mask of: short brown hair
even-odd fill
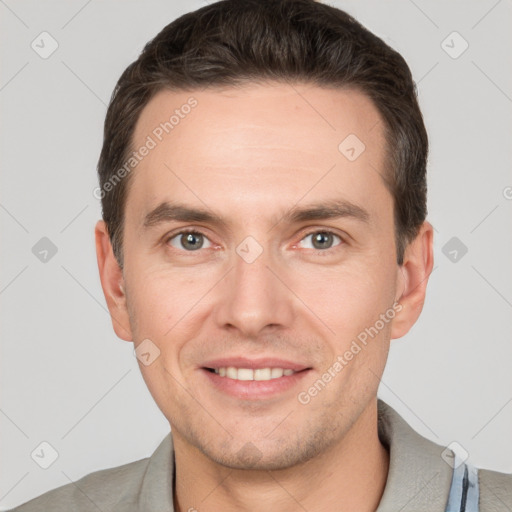
[[[217,86],[228,86],[252,82],[284,81],[309,83],[323,87],[350,88],[360,90],[372,100],[384,121],[387,144],[387,167],[385,181],[393,196],[398,264],[402,264],[405,247],[416,235],[426,216],[426,167],[428,148],[427,135],[417,100],[416,89],[410,70],[402,56],[342,10],[312,0],[222,0],[182,16],[165,27],[154,39],[147,43],[138,59],[124,71],[114,90],[105,120],[103,145],[98,164],[103,214],[117,261],[123,267],[123,251],[122,246],[124,210],[131,173],[114,185],[106,188],[132,153],[133,132],[141,112],[155,94],[164,89],[184,91]]]

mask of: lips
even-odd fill
[[[295,386],[311,368],[302,363],[276,358],[266,358],[250,359],[242,357],[209,360],[201,369],[206,376],[216,389],[235,397],[247,400],[258,400],[272,397]]]

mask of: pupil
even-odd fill
[[[328,233],[317,233],[315,237],[314,235],[313,242],[313,243],[316,248],[329,248],[332,244],[332,235]]]
[[[196,250],[202,247],[202,237],[199,233],[195,234],[193,233],[189,233],[183,236],[185,237],[182,240],[182,244],[185,248],[193,250]]]

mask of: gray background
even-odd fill
[[[138,55],[144,43],[178,15],[205,5],[203,1],[28,1],[0,0],[1,57],[0,96],[2,121],[0,215],[2,242],[0,269],[1,331],[1,444],[0,505],[5,509],[98,469],[115,466],[148,456],[168,431],[168,425],[145,387],[130,343],[115,338],[98,279],[92,232],[101,211],[93,194],[106,105],[120,72]],[[423,315],[408,336],[392,342],[389,363],[381,383],[380,396],[392,405],[418,432],[444,446],[456,440],[469,454],[470,463],[512,473],[512,347],[511,342],[512,274],[511,76],[510,63],[512,5],[510,0],[431,2],[416,0],[383,1],[330,2],[350,12],[405,56],[414,74],[431,141],[429,219],[436,229],[435,250],[436,262]],[[47,469],[42,469],[30,455],[45,440],[58,451],[58,459]],[[60,46],[45,60],[30,47],[42,31],[48,31]],[[43,236],[49,238],[59,251],[42,262],[31,250]],[[457,31],[469,45],[463,54],[464,41],[452,32]],[[462,256],[461,243],[469,250]]]

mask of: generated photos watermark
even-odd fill
[[[93,190],[93,194],[96,199],[100,199],[104,198],[106,194],[112,191],[120,181],[126,177],[145,157],[149,155],[152,150],[156,148],[158,144],[164,140],[165,136],[169,134],[199,103],[194,97],[190,97],[187,101],[174,111],[167,121],[162,122],[152,130],[151,134],[147,136],[144,144],[135,151],[133,151],[128,159],[124,163],[101,187],[97,187]]]
[[[382,313],[372,326],[366,328],[357,335],[356,339],[352,340],[350,347],[342,355],[338,355],[332,365],[306,390],[300,392],[297,396],[298,401],[303,405],[309,404],[313,398],[317,396],[349,363],[358,354],[367,346],[369,339],[375,338],[385,327],[404,307],[396,301],[391,308]]]

